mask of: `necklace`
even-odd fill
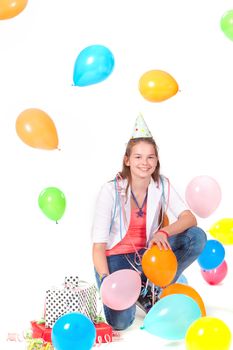
[[[142,216],[146,213],[143,210],[144,207],[147,199],[148,191],[147,191],[141,207],[140,207],[134,194],[132,190],[131,189],[131,194],[134,201],[136,205],[139,210],[137,213],[137,217],[144,217]]]

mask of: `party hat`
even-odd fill
[[[151,138],[153,137],[147,126],[145,121],[141,113],[140,113],[137,118],[135,124],[133,134],[131,138],[131,139],[140,138]]]

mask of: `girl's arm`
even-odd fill
[[[196,218],[190,210],[186,210],[182,212],[181,212],[176,221],[171,224],[166,226],[161,229],[163,231],[157,230],[159,231],[155,232],[153,237],[151,241],[150,242],[149,246],[150,248],[153,244],[157,244],[158,248],[161,249],[171,249],[171,248],[168,241],[168,237],[177,234],[184,232],[187,229],[198,224]]]
[[[187,229],[193,226],[197,226],[197,222],[196,218],[190,210],[186,210],[182,212],[181,212],[177,220],[173,223],[167,226],[163,227],[163,230],[167,232],[170,236],[171,235],[177,234],[183,232]]]
[[[106,250],[106,243],[94,243],[93,246],[92,257],[93,255],[93,262],[96,270],[100,277],[104,275],[109,275],[109,271],[107,262],[105,250]]]

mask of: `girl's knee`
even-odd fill
[[[204,230],[199,227],[195,226],[193,227],[192,227],[187,230],[193,246],[197,252],[198,253],[200,254],[203,250],[206,244],[207,238],[207,236]]]
[[[130,325],[131,326],[135,318],[136,308],[136,306],[132,306],[132,307],[126,310],[119,311],[113,310],[110,309],[105,307],[105,313],[106,321],[107,321],[109,325],[111,325],[114,330],[118,330],[118,331],[127,329]]]
[[[130,321],[129,320],[121,319],[113,319],[111,323],[109,323],[112,327],[114,330],[121,331],[126,329],[131,326],[134,320],[134,319]]]

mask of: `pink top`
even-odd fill
[[[134,209],[131,210],[131,215],[129,227],[127,232],[124,238],[116,245],[111,249],[110,250],[106,250],[106,256],[111,256],[111,255],[131,253],[139,250],[146,247],[146,204],[143,209],[144,213],[145,213],[142,217],[138,216],[137,217],[138,208]]]

